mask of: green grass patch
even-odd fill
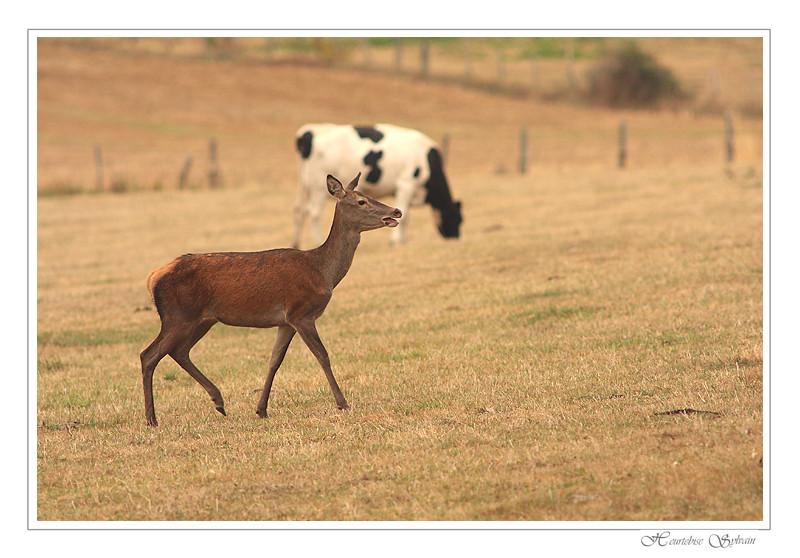
[[[94,330],[69,329],[54,331],[40,331],[37,335],[37,343],[43,347],[49,346],[64,347],[87,347],[114,344],[131,344],[142,345],[152,340],[155,336],[156,330],[152,328],[145,329],[139,328],[124,329],[114,328],[106,328]]]
[[[595,314],[601,310],[597,307],[581,306],[562,306],[548,305],[547,307],[539,309],[533,309],[522,311],[514,312],[509,315],[510,321],[523,321],[529,324],[535,324],[541,322],[571,319],[579,317],[584,318]]]
[[[52,372],[56,372],[64,370],[68,366],[62,359],[58,358],[38,358],[37,361],[37,371],[45,373]]]

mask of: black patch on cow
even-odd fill
[[[413,177],[415,178],[419,177],[421,170],[421,168],[420,167],[416,167],[415,172],[414,170]]]
[[[372,126],[354,126],[354,128],[358,134],[362,139],[369,139],[376,143],[382,140],[385,135]]]
[[[374,184],[378,182],[381,176],[382,170],[378,166],[379,159],[383,156],[383,151],[370,151],[363,159],[364,164],[371,169],[365,178],[365,181]]]
[[[437,148],[431,148],[427,155],[430,171],[430,175],[428,180],[425,185],[427,192],[425,202],[437,209],[441,211],[453,204],[452,199],[446,179],[443,170],[441,156]]]
[[[312,147],[312,143],[313,135],[311,131],[307,131],[297,138],[296,143],[297,149],[299,153],[303,159],[308,159],[311,153]]]
[[[441,223],[438,229],[444,238],[458,238],[460,234],[460,225],[463,220],[461,212],[461,203],[452,199],[448,184],[444,173],[441,154],[435,146],[428,151],[428,161],[430,169],[430,176],[425,185],[427,192],[425,201],[441,213]]]

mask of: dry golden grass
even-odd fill
[[[498,172],[503,137],[517,128],[514,100],[497,100],[497,128],[486,115],[463,105],[459,130],[453,102],[485,102],[492,97],[439,86],[435,106],[451,103],[449,116],[428,108],[435,129],[454,133],[449,175],[466,216],[462,239],[449,243],[436,236],[427,208],[412,209],[409,243],[389,250],[386,231],[366,232],[351,269],[318,325],[351,410],[338,412],[320,369],[307,349],[295,339],[274,384],[269,420],[256,419],[255,408],[274,332],[216,326],[193,352],[195,363],[222,389],[229,417],[217,414],[204,391],[170,360],[156,370],[155,398],[160,427],[145,427],[138,353],[157,333],[158,321],[143,283],[149,270],[184,252],[261,249],[289,245],[294,194],[293,160],[262,148],[290,139],[298,115],[257,118],[239,128],[226,120],[230,189],[39,197],[37,212],[37,516],[38,520],[634,520],[761,520],[763,516],[762,197],[760,152],[755,149],[725,173],[712,121],[659,114],[628,114],[641,129],[639,163],[622,172],[595,156],[610,139],[599,132],[621,115],[557,107],[565,125],[537,115],[554,151],[525,176]],[[136,135],[126,125],[95,126],[92,118],[75,117],[75,131],[63,127],[67,110],[50,83],[40,94],[40,180],[54,180],[58,149],[69,136],[85,146],[101,132],[123,144],[152,141],[155,151],[180,153],[194,136],[154,130]],[[229,66],[221,97],[205,91],[204,127],[227,101],[233,111],[256,104],[247,94],[236,95],[233,78],[260,71]],[[324,106],[313,91],[302,121],[357,113],[357,107],[334,100]],[[147,113],[125,104],[104,109],[136,120]],[[745,121],[743,135],[757,146],[761,121]],[[85,77],[86,59],[103,53],[80,52],[69,59]],[[153,121],[189,119],[176,108]],[[418,83],[408,93],[421,99],[431,86]],[[349,78],[318,68],[317,80]],[[152,166],[131,177],[147,185]],[[708,412],[683,415],[658,414],[686,408]],[[368,121],[378,112],[375,99],[365,106]],[[136,162],[158,156],[142,147]],[[81,168],[64,162],[64,176]]]
[[[717,169],[704,169],[685,177],[613,173],[604,179],[580,174],[468,179],[458,185],[470,213],[463,240],[433,240],[428,214],[417,209],[409,244],[389,251],[384,231],[366,234],[351,270],[319,325],[352,410],[336,412],[324,378],[305,346],[294,343],[275,383],[270,420],[257,420],[254,411],[273,332],[216,327],[195,349],[196,362],[223,389],[230,416],[218,416],[203,390],[173,363],[164,361],[157,370],[155,392],[161,427],[144,427],[137,354],[159,329],[142,282],[147,270],[184,251],[251,249],[281,245],[291,225],[291,192],[248,190],[43,199],[39,201],[38,519],[231,520],[273,519],[318,520],[760,520],[762,512],[762,311],[761,190],[757,182],[730,181]],[[687,407],[720,415],[661,416],[655,414]]]

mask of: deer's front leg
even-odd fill
[[[335,379],[331,369],[328,353],[318,335],[314,321],[293,324],[299,334],[312,353],[317,359],[321,366],[333,393],[338,408],[344,410],[349,408],[349,407]]]
[[[290,326],[286,325],[278,328],[272,352],[269,363],[267,378],[257,406],[257,415],[263,418],[267,418],[267,408],[269,396],[274,378],[277,371],[282,363],[290,343],[296,331]]]

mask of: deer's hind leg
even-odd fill
[[[166,327],[162,324],[160,332],[151,344],[140,353],[140,358],[142,370],[145,413],[146,422],[150,426],[158,426],[154,408],[153,391],[153,377],[155,369],[159,362],[179,343],[183,334],[182,330]]]
[[[172,358],[194,379],[206,390],[215,405],[217,411],[223,415],[227,415],[224,408],[224,401],[220,391],[211,381],[206,378],[190,359],[189,352],[193,347],[210,329],[216,323],[216,320],[207,320],[198,323],[191,329],[189,335],[185,336],[169,353]]]

